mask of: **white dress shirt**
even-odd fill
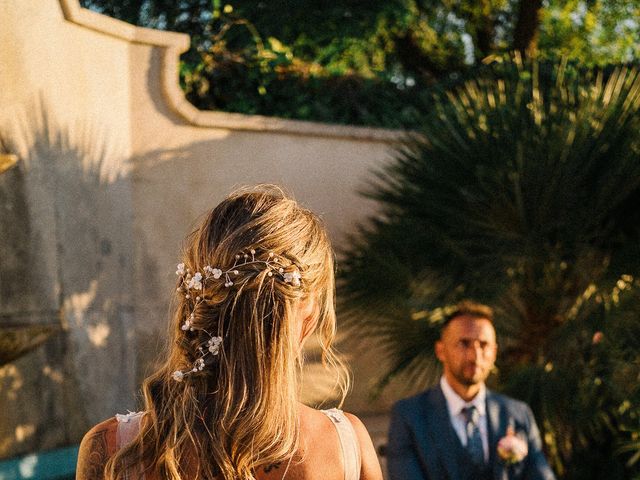
[[[462,410],[466,407],[473,405],[477,409],[479,416],[478,425],[482,441],[485,463],[489,461],[489,449],[488,432],[486,408],[486,386],[482,384],[478,393],[469,403],[459,396],[448,383],[444,376],[441,376],[440,385],[446,401],[450,420],[453,427],[463,446],[467,445],[466,422]]]

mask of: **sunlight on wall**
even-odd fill
[[[32,424],[21,424],[16,427],[15,432],[15,437],[18,442],[23,442],[33,435],[35,431],[35,426]]]
[[[95,346],[100,348],[106,346],[106,342],[111,332],[110,326],[105,323],[99,323],[99,324],[87,327],[87,334],[91,343]]]
[[[64,310],[68,312],[68,316],[73,318],[77,326],[83,325],[84,315],[94,300],[96,296],[98,284],[97,280],[91,280],[89,288],[86,292],[70,294],[64,301]]]
[[[96,115],[94,119],[90,120],[77,121],[75,126],[66,131],[75,133],[69,134],[67,140],[68,148],[81,153],[80,157],[83,176],[86,181],[98,180],[100,184],[112,184],[118,181],[124,176],[128,175],[131,169],[125,147],[121,145],[121,139],[109,131],[93,126],[101,124],[102,117]]]
[[[48,365],[45,365],[42,370],[42,372],[45,376],[49,378],[54,382],[60,384],[64,381],[64,376],[62,372],[58,370],[52,368]]]
[[[17,397],[17,391],[21,389],[23,385],[23,380],[22,376],[18,370],[15,365],[10,364],[0,368],[0,384],[4,385],[9,382],[8,388],[2,388],[6,393],[8,399],[15,400]]]

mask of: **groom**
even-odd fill
[[[437,385],[416,396],[399,401],[393,408],[387,449],[390,480],[555,480],[554,475],[543,455],[539,431],[530,408],[524,403],[488,390],[484,383],[494,365],[497,349],[492,308],[469,301],[459,303],[444,325],[440,337],[435,346],[436,355],[443,366],[443,376]],[[511,450],[497,447],[500,441],[500,447],[513,446]]]

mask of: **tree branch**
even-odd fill
[[[535,52],[537,45],[538,35],[540,20],[540,12],[542,5],[542,0],[520,0],[518,8],[518,16],[514,30],[513,45],[513,49],[519,51],[524,57],[531,53]]]

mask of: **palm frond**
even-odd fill
[[[347,326],[375,339],[390,359],[389,377],[432,367],[436,324],[414,320],[422,312],[435,312],[462,298],[473,298],[496,306],[503,353],[500,364],[502,387],[531,402],[557,442],[555,460],[560,469],[579,456],[578,450],[595,443],[598,435],[615,436],[621,419],[610,409],[624,397],[613,372],[623,359],[638,358],[639,345],[626,345],[626,356],[594,354],[591,340],[594,330],[603,330],[602,322],[626,324],[620,304],[613,301],[613,293],[621,278],[640,278],[640,72],[626,67],[611,71],[585,70],[566,62],[542,63],[515,58],[479,69],[477,77],[449,91],[436,92],[419,135],[407,136],[390,163],[376,172],[365,194],[379,204],[379,215],[361,228],[342,257],[340,287]],[[576,392],[583,396],[571,414],[560,410]],[[632,310],[640,308],[640,298],[626,301]],[[592,389],[594,377],[605,383]],[[589,408],[600,413],[587,420]]]

